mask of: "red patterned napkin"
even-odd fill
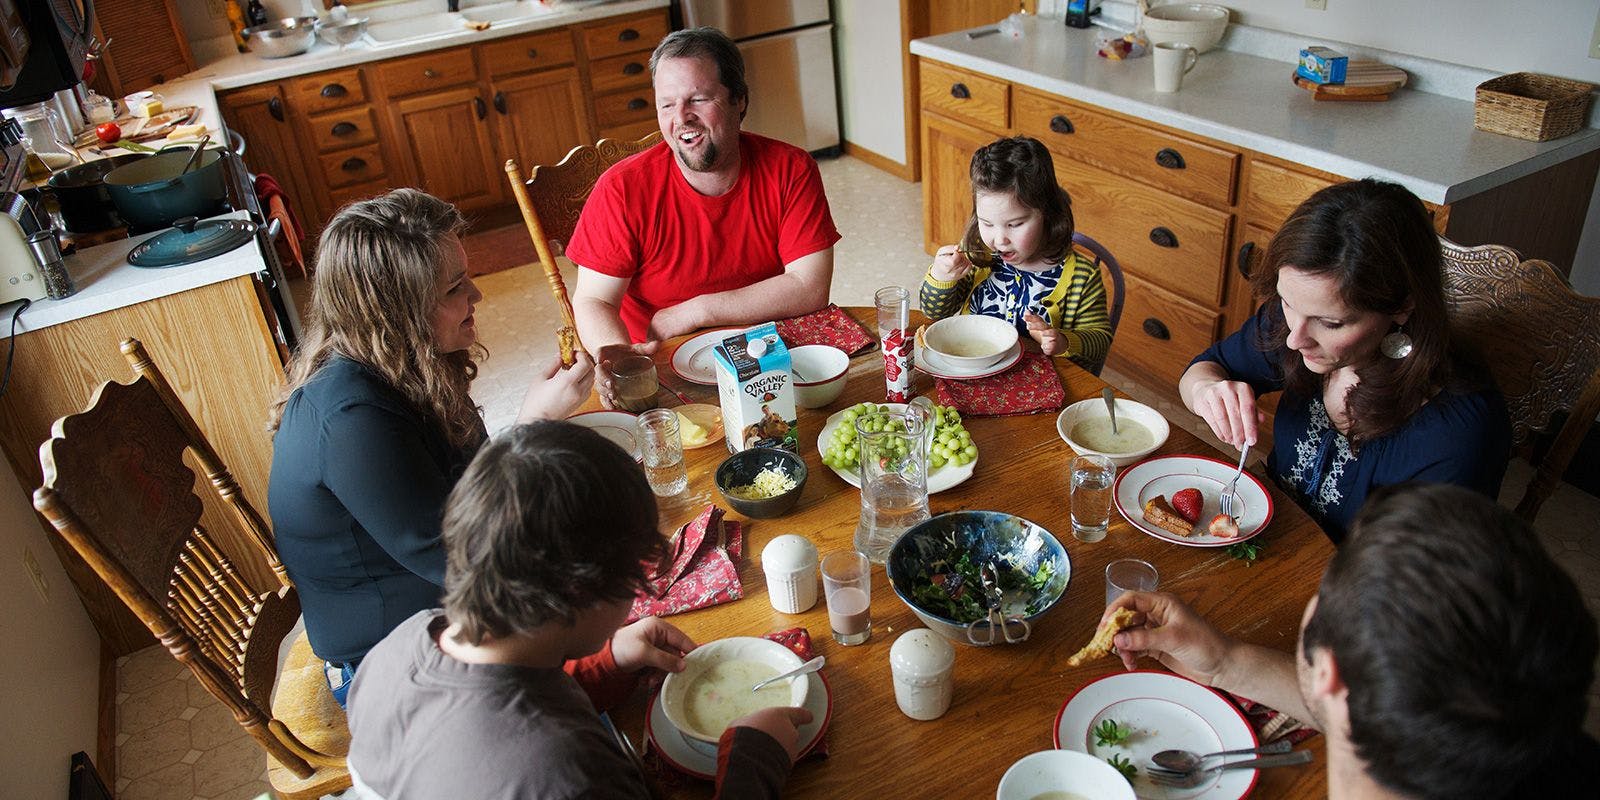
[[[1226,697],[1232,700],[1246,716],[1263,744],[1280,739],[1288,739],[1292,744],[1297,745],[1318,734],[1317,730],[1286,714],[1242,696],[1219,690]]]
[[[740,522],[723,522],[724,510],[709,504],[702,514],[678,532],[669,548],[665,565],[652,565],[649,588],[636,596],[627,622],[648,616],[666,616],[715,605],[742,598],[742,587],[734,561],[742,556],[743,534]]]
[[[867,332],[864,327],[835,304],[829,304],[826,308],[800,317],[780,320],[775,323],[778,333],[789,348],[818,344],[833,346],[852,356],[870,349],[877,344],[877,339]]]
[[[1030,414],[1060,409],[1066,401],[1066,392],[1052,359],[1037,352],[1026,352],[1016,366],[998,375],[974,380],[954,380],[940,379],[935,382],[939,404],[954,407],[964,415],[990,416]]]

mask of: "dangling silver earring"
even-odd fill
[[[1414,344],[1412,338],[1404,332],[1403,325],[1399,325],[1396,330],[1384,336],[1380,342],[1379,348],[1381,353],[1388,358],[1397,360],[1406,358],[1412,352]]]

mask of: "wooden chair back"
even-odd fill
[[[34,505],[106,584],[210,693],[219,699],[270,757],[272,783],[281,796],[314,798],[350,786],[344,761],[349,738],[344,716],[333,700],[319,669],[279,677],[278,650],[300,615],[299,599],[277,556],[269,530],[138,340],[126,339],[121,347],[138,377],[129,385],[108,381],[97,390],[84,411],[58,419],[39,451],[44,483],[34,494]],[[199,522],[205,501],[195,493],[195,473],[184,459],[191,453],[221,500],[232,508],[251,533],[254,552],[239,555],[265,559],[277,580],[267,591],[255,591]],[[302,663],[309,652],[303,636],[294,644]]]
[[[1111,289],[1108,307],[1113,342],[1121,317],[1125,300],[1125,284],[1122,271],[1119,263],[1109,250],[1092,238],[1080,232],[1074,232],[1073,244],[1093,255],[1093,262],[1102,269],[1103,274],[1110,278]]]
[[[1485,358],[1507,405],[1516,449],[1529,457],[1536,474],[1516,507],[1517,513],[1531,523],[1543,502],[1553,493],[1574,453],[1600,411],[1600,299],[1578,295],[1549,262],[1523,259],[1514,249],[1496,245],[1466,247],[1441,239],[1444,257],[1444,285],[1453,333],[1468,340]]]

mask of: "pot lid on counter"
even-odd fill
[[[155,268],[185,265],[226,253],[251,240],[258,227],[253,221],[238,219],[216,219],[201,221],[189,216],[174,223],[174,227],[139,244],[128,255],[128,262],[137,267]]]

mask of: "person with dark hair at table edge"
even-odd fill
[[[594,384],[604,404],[615,405],[607,364],[629,352],[654,353],[660,341],[711,326],[737,326],[804,315],[828,305],[833,271],[833,246],[839,239],[817,165],[803,149],[741,130],[741,123],[751,102],[740,49],[724,34],[710,27],[670,33],[656,48],[650,60],[659,129],[664,141],[611,167],[600,177],[582,212],[565,253],[579,269],[572,302],[580,337],[599,363]]]
[[[681,671],[695,643],[670,624],[650,616],[620,628],[646,578],[643,563],[655,563],[663,549],[654,496],[633,456],[589,429],[567,423],[542,421],[515,427],[484,444],[449,497],[443,533],[447,555],[444,608],[418,612],[372,649],[355,679],[350,694],[350,772],[365,798],[649,798],[646,778],[600,713],[629,696],[642,671]],[[717,759],[719,796],[733,798],[777,797],[799,747],[798,727],[813,718],[804,708],[766,708],[733,721],[721,736]]]
[[[1592,796],[1600,782],[1600,745],[1582,730],[1597,650],[1597,626],[1572,580],[1547,556],[1529,525],[1479,494],[1449,485],[1408,484],[1376,491],[1356,521],[1349,539],[1330,561],[1317,594],[1307,605],[1298,650],[1293,654],[1242,642],[1222,634],[1171,594],[1129,592],[1107,609],[1132,608],[1135,624],[1113,640],[1129,670],[1142,657],[1158,658],[1167,668],[1196,681],[1251,698],[1313,725],[1326,735],[1330,798],[1560,798]]]

